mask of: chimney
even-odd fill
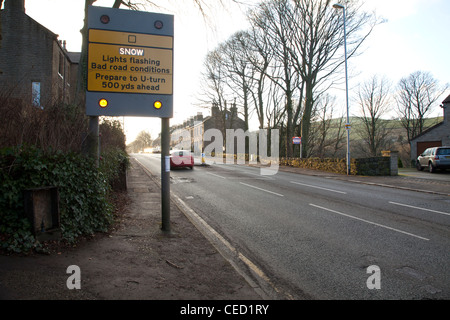
[[[219,116],[220,112],[220,110],[217,104],[218,103],[213,103],[213,106],[211,108],[211,116],[214,117]]]
[[[202,112],[198,112],[197,114],[197,118],[199,121],[203,121],[203,116]]]
[[[231,116],[232,118],[236,118],[238,113],[237,114],[237,110],[236,103],[233,103],[231,109],[230,107]]]
[[[5,0],[4,8],[5,10],[14,11],[20,11],[25,12],[25,0]]]

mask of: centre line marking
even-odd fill
[[[262,176],[261,174],[248,172],[244,172],[242,173],[247,174],[257,176],[261,179],[271,180],[275,180],[273,178],[269,177]]]
[[[437,213],[445,215],[450,215],[450,213],[443,212],[430,209],[422,208],[409,205],[393,202],[389,201],[390,204],[412,208],[420,210],[428,211],[430,212]]]
[[[378,226],[384,228],[398,232],[418,238],[424,240],[429,241],[429,239],[410,233],[397,229],[380,224],[373,222],[360,218],[350,215],[342,213],[337,211],[312,204],[308,204],[311,206],[318,208],[341,215],[346,217],[355,219],[361,221]]]
[[[226,179],[227,178],[213,173],[209,173],[209,172],[206,174],[213,175],[214,176],[222,179]]]
[[[309,187],[314,188],[320,189],[332,192],[343,194],[348,194],[345,192],[331,189],[315,186],[306,184],[298,182],[292,181],[291,182],[291,183],[305,186]]]
[[[284,197],[284,195],[277,193],[264,189],[254,186],[241,182],[240,183],[240,184],[256,189],[269,193],[282,197]]]

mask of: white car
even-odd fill
[[[436,147],[427,149],[417,158],[416,165],[417,170],[421,171],[428,166],[429,172],[434,173],[438,169],[443,169],[441,170],[450,169],[450,146],[444,146],[440,147]]]

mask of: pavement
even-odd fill
[[[7,300],[203,300],[243,300],[252,301],[289,299],[267,289],[255,273],[238,264],[235,260],[220,249],[212,239],[215,235],[207,232],[199,226],[198,219],[173,197],[171,204],[171,233],[161,232],[161,214],[159,177],[154,176],[143,168],[133,157],[127,176],[128,190],[126,194],[127,203],[118,223],[109,233],[94,235],[70,247],[59,247],[47,254],[16,255],[0,256],[0,300]],[[349,181],[357,185],[362,183],[445,196],[450,196],[450,176],[449,172],[433,174],[404,169],[398,176],[378,177],[348,176],[312,170],[280,166],[280,170],[294,173],[318,176]],[[80,272],[69,271],[68,266],[77,266]]]

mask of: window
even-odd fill
[[[39,82],[32,82],[32,103],[33,105],[42,109],[44,108],[41,105],[41,83]]]
[[[438,149],[436,154],[439,155],[450,155],[450,148],[440,148]]]

